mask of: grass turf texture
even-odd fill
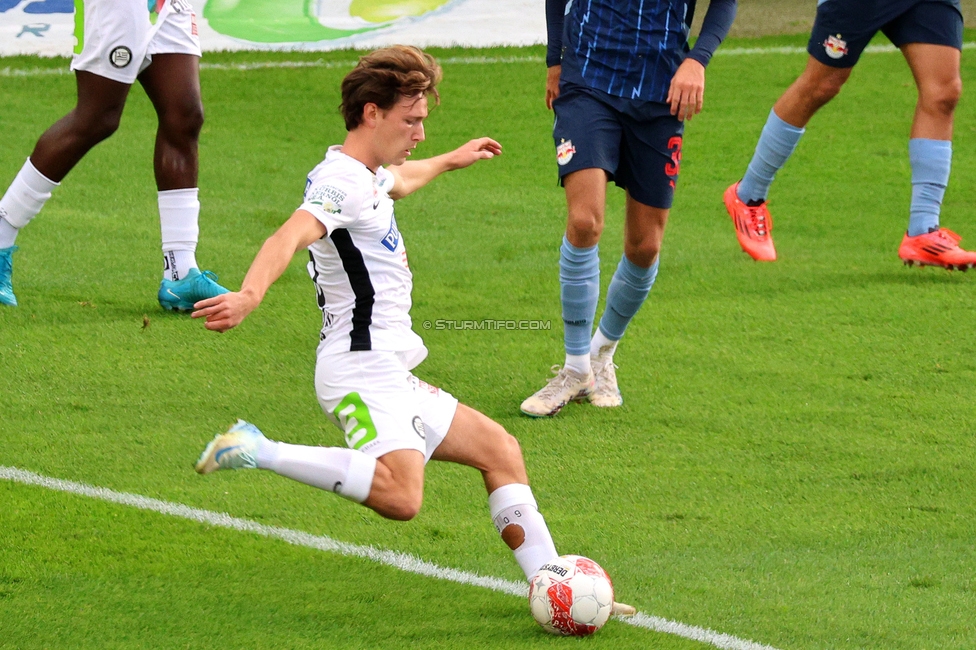
[[[520,418],[517,403],[540,386],[561,352],[556,260],[565,202],[557,186],[539,63],[446,64],[441,106],[432,112],[418,156],[434,155],[484,133],[503,142],[505,156],[441,178],[396,207],[415,276],[414,323],[432,351],[417,373],[504,424],[523,444],[533,486],[561,552],[591,555],[610,570],[621,598],[652,614],[784,648],[970,648],[976,641],[971,622],[976,599],[974,444],[973,276],[901,266],[895,254],[907,220],[909,181],[906,138],[915,100],[910,73],[897,53],[864,56],[843,94],[815,117],[797,152],[775,183],[771,197],[780,262],[759,265],[739,251],[720,194],[744,169],[770,106],[804,65],[804,55],[716,57],[709,69],[706,111],[688,126],[682,173],[658,283],[617,354],[625,407],[608,411],[573,405],[553,421]],[[429,467],[424,510],[414,523],[393,523],[335,497],[263,472],[195,476],[190,466],[212,433],[243,416],[278,438],[306,444],[341,444],[340,434],[321,416],[311,385],[319,318],[301,254],[245,325],[220,337],[155,305],[160,266],[151,155],[155,118],[143,93],[135,88],[119,132],[85,158],[18,241],[14,280],[21,307],[0,310],[0,359],[5,379],[0,425],[0,464],[173,501],[360,544],[403,550],[442,565],[517,580],[522,575],[490,524],[480,480],[474,470],[435,463]],[[576,642],[549,638],[533,624],[524,601],[270,540],[0,481],[0,647],[322,647],[554,647]],[[207,121],[201,140],[201,263],[236,288],[261,242],[299,204],[305,175],[344,133],[335,109],[343,67],[202,72]],[[75,81],[68,75],[3,79],[0,178],[10,181],[43,129],[73,107]],[[967,95],[957,113],[954,168],[942,221],[976,245],[971,206],[976,202],[976,118]],[[610,648],[697,648],[691,641],[612,623],[586,644]],[[553,323],[546,332],[422,330],[422,321],[532,318]],[[621,254],[622,193],[613,190],[601,249],[604,289]],[[208,54],[208,63],[279,60],[353,60],[351,54]],[[436,51],[441,57],[542,55],[529,50]],[[803,44],[801,37],[730,42],[726,47]],[[0,67],[43,67],[57,62],[21,58],[0,60]],[[974,83],[976,63],[964,56],[963,82]]]

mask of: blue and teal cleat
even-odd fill
[[[165,310],[184,312],[192,311],[196,302],[217,296],[228,292],[228,290],[217,283],[217,276],[210,271],[200,271],[195,268],[190,270],[186,277],[180,280],[162,280],[158,294],[158,302]]]
[[[17,306],[18,303],[12,287],[12,254],[19,248],[16,246],[0,249],[0,305]]]

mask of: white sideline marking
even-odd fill
[[[477,586],[523,598],[528,594],[526,584],[449,568],[444,568],[409,554],[342,542],[330,538],[290,529],[270,526],[222,513],[189,507],[185,505],[49,477],[12,467],[0,466],[0,478],[15,482],[78,495],[199,522],[213,526],[247,532],[281,540],[291,544],[352,557],[363,558],[407,572],[473,586]],[[642,613],[629,618],[617,618],[620,622],[709,644],[723,650],[777,650],[772,647],[736,637]]]
[[[200,70],[245,71],[264,69],[309,68],[342,68],[351,67],[356,61],[326,61],[319,59],[314,61],[294,61],[258,62],[234,64],[200,63]],[[513,56],[511,57],[450,57],[439,60],[441,64],[478,65],[506,63],[543,63],[545,58],[534,56]],[[716,50],[715,56],[736,56],[790,54],[803,54],[807,52],[806,47],[794,46],[782,46],[784,47],[730,48]],[[67,67],[47,68],[29,68],[25,69],[6,67],[0,69],[0,77],[27,77],[72,74]],[[865,49],[865,53],[890,53],[898,51],[893,45],[872,45]],[[976,42],[967,42],[963,44],[963,50],[976,49]]]

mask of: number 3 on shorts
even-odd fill
[[[340,423],[345,433],[345,438],[348,446],[353,449],[358,450],[363,446],[377,437],[376,429],[368,408],[357,392],[351,392],[334,408],[333,413]]]

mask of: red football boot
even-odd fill
[[[776,261],[776,253],[771,235],[772,225],[772,220],[765,201],[760,202],[756,205],[751,205],[743,201],[738,197],[737,190],[739,183],[735,183],[726,190],[723,197],[726,208],[734,224],[738,240],[742,249],[756,261]]]
[[[938,266],[951,270],[960,270],[964,271],[976,265],[976,253],[962,249],[959,245],[961,237],[952,231],[945,228],[939,228],[938,230],[912,237],[906,233],[898,250],[898,254],[905,264],[910,266],[914,264]]]

